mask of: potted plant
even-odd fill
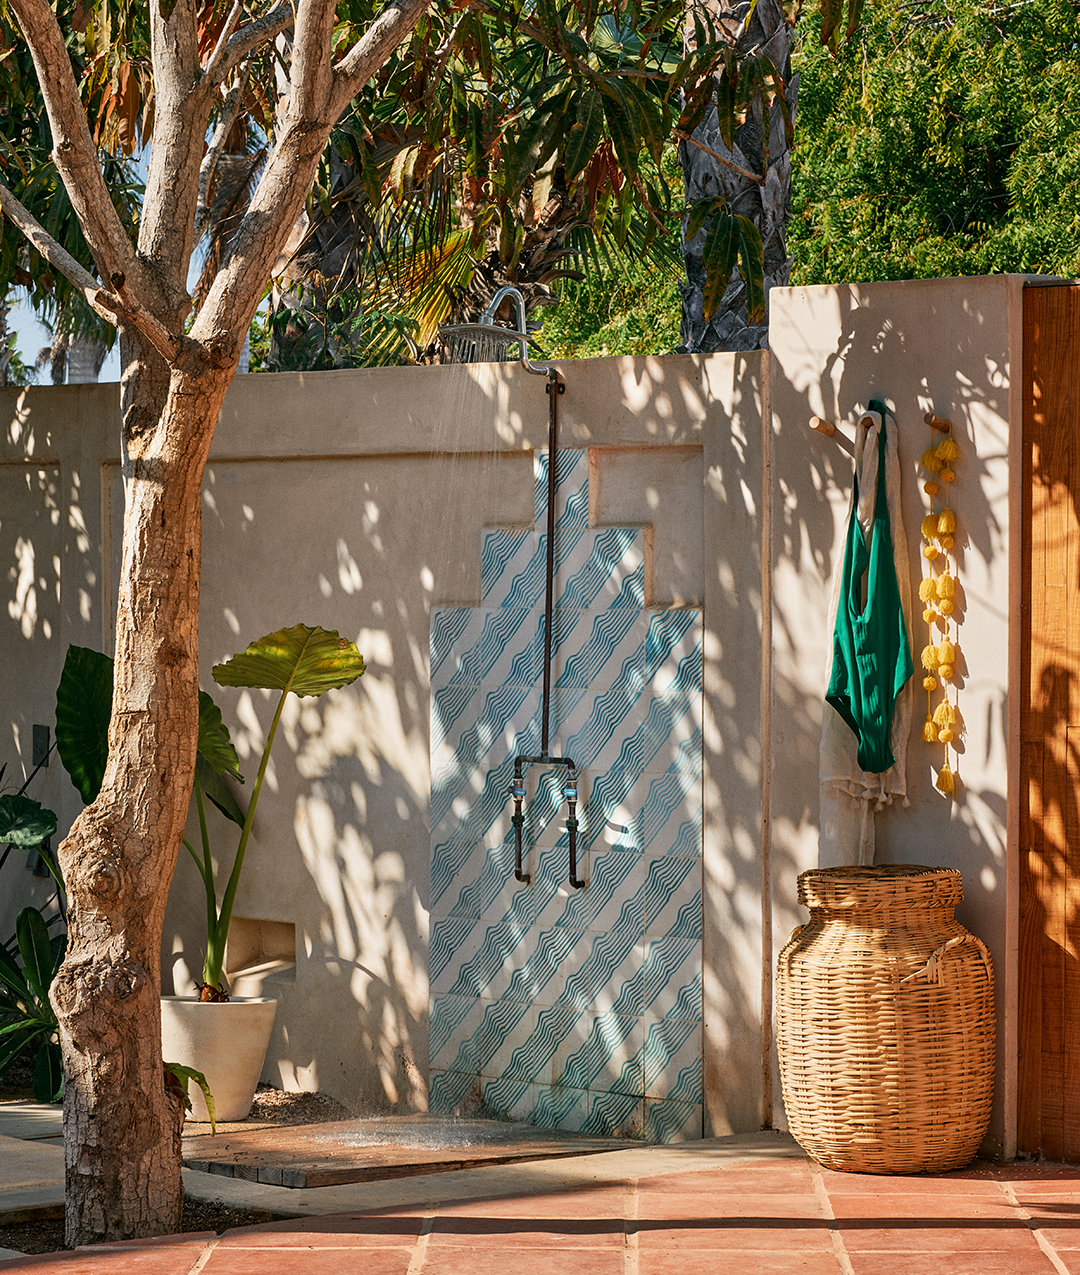
[[[200,691],[198,756],[193,793],[199,820],[201,852],[183,841],[197,866],[205,891],[207,924],[206,953],[197,997],[162,997],[164,1056],[203,1073],[212,1092],[218,1121],[241,1120],[248,1114],[272,1029],[276,1000],[265,998],[229,998],[224,973],[226,946],[234,903],[269,758],[287,695],[316,696],[351,683],[366,670],[357,647],[334,632],[300,624],[265,636],[211,671],[218,685],[280,691],[279,699],[261,756],[247,811],[243,812],[224,779],[242,780],[237,757],[219,709],[208,694]],[[87,802],[100,790],[107,755],[107,726],[111,709],[112,661],[97,653],[71,647],[57,698],[57,744],[62,760]],[[232,867],[219,902],[206,819],[205,800],[209,800],[241,829]],[[210,1119],[201,1093],[192,1094],[194,1119]],[[103,719],[105,747],[100,746]]]

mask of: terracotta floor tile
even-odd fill
[[[816,1198],[809,1193],[796,1195],[768,1194],[661,1194],[647,1195],[640,1193],[637,1202],[637,1218],[664,1219],[680,1218],[689,1219],[792,1219],[821,1218],[821,1210]]]
[[[533,1218],[504,1218],[488,1216],[450,1217],[439,1216],[434,1221],[428,1245],[429,1254],[434,1248],[467,1246],[481,1249],[504,1248],[623,1248],[625,1229],[622,1219],[594,1219],[576,1220]]]
[[[831,1251],[830,1234],[825,1222],[817,1219],[801,1219],[794,1221],[759,1221],[739,1225],[740,1219],[723,1221],[686,1221],[674,1225],[670,1222],[636,1223],[636,1232],[640,1251],[696,1249],[728,1250],[750,1250],[756,1253],[775,1251],[781,1254],[796,1250],[815,1252]]]
[[[199,1275],[354,1275],[407,1275],[412,1248],[367,1250],[316,1248],[295,1249],[279,1248],[274,1250],[271,1258],[265,1250],[235,1248],[225,1249],[219,1247],[213,1251]],[[108,1275],[121,1275],[118,1271]]]
[[[1024,1221],[1021,1212],[1008,1204],[1005,1195],[957,1197],[951,1193],[901,1194],[882,1194],[874,1196],[863,1194],[843,1195],[835,1192],[830,1194],[829,1199],[836,1219],[881,1220],[881,1225],[889,1225],[889,1219],[954,1219],[957,1224],[1011,1221]]]
[[[741,1275],[745,1271],[761,1272],[765,1275],[839,1275],[841,1268],[833,1252],[790,1252],[770,1254],[766,1261],[760,1250],[723,1250],[721,1263],[716,1250],[704,1249],[680,1249],[676,1251],[640,1251],[638,1259],[638,1275]]]
[[[436,1208],[440,1216],[466,1217],[477,1216],[509,1218],[536,1217],[577,1220],[585,1218],[622,1218],[626,1207],[626,1186],[593,1188],[574,1192],[565,1192],[537,1195],[517,1195],[439,1204]]]
[[[1080,1250],[1062,1250],[1055,1252],[1058,1258],[1066,1270],[1072,1275],[1080,1275]]]
[[[1080,1217],[1070,1224],[1062,1225],[1061,1221],[1049,1221],[1040,1219],[1037,1224],[1040,1235],[1058,1251],[1071,1250],[1080,1250]]]
[[[820,1168],[821,1180],[828,1194],[919,1194],[933,1193],[939,1189],[958,1196],[984,1195],[993,1198],[1000,1197],[1000,1188],[996,1179],[988,1176],[970,1177],[960,1173],[936,1175],[881,1175],[842,1172]]]
[[[895,1226],[883,1226],[873,1219],[838,1220],[839,1232],[848,1253],[887,1250],[902,1253],[914,1251],[947,1252],[1028,1251],[1037,1248],[1037,1241],[1025,1221],[1006,1219],[990,1219],[965,1225],[962,1221],[950,1218],[934,1219],[913,1219]]]
[[[696,1171],[652,1176],[639,1179],[639,1189],[645,1192],[676,1193],[697,1192],[729,1192],[778,1193],[787,1194],[812,1189],[809,1172],[804,1161],[786,1160],[767,1164],[758,1164],[728,1168],[702,1169]]]
[[[219,1242],[218,1248],[277,1248],[281,1247],[312,1248],[369,1248],[398,1247],[411,1248],[420,1232],[423,1219],[346,1215],[335,1215],[330,1217],[294,1220],[267,1225],[234,1229],[225,1233]]]
[[[422,1275],[622,1275],[624,1268],[623,1250],[587,1250],[547,1249],[540,1261],[535,1249],[504,1248],[497,1252],[448,1247],[433,1249],[429,1246],[422,1269]],[[366,1268],[360,1275],[368,1275]]]
[[[848,1253],[854,1275],[1051,1275],[1056,1269],[1051,1260],[1038,1248],[1024,1254],[1014,1251],[982,1251],[974,1253],[929,1251],[925,1252]]]
[[[144,1248],[109,1246],[92,1246],[72,1252],[46,1254],[19,1259],[1,1268],[16,1273],[32,1267],[44,1266],[50,1275],[186,1275],[204,1250],[203,1244],[159,1242],[156,1246]]]

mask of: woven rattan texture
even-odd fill
[[[960,873],[903,864],[880,868],[842,868],[808,872],[799,877],[799,897],[811,910],[811,920],[793,934],[779,956],[777,984],[777,1042],[784,1099],[790,1130],[803,1148],[820,1163],[833,1169],[874,1173],[939,1172],[964,1166],[974,1157],[988,1125],[994,1082],[993,968],[986,947],[954,918],[953,909],[963,896]]]

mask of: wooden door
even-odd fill
[[[1080,1161],[1080,797],[1080,590],[1080,517],[1080,286],[1028,287],[1024,293],[1023,642],[1022,646],[1018,1150],[1052,1160]]]

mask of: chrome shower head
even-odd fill
[[[518,347],[518,358],[527,372],[550,377],[553,369],[550,365],[534,365],[528,357],[528,340],[524,298],[516,287],[509,285],[499,289],[477,323],[440,326],[439,333],[448,348],[451,363],[506,362],[507,353],[514,344]],[[516,328],[508,328],[496,323],[495,317],[503,301],[509,297],[516,305]]]

